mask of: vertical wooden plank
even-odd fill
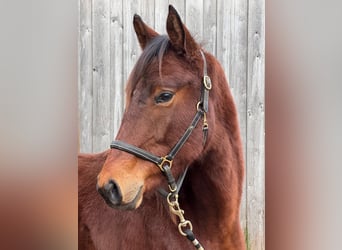
[[[264,188],[265,172],[264,166],[265,162],[264,115],[264,84],[265,42],[264,38],[265,33],[264,10],[265,12],[264,0],[250,0],[248,8],[248,60],[248,78],[247,97],[248,97],[247,110],[248,114],[247,119],[247,163],[248,167],[247,186],[248,203],[247,210],[247,221],[249,240],[251,249],[260,250],[264,249],[265,239],[264,231],[265,227],[265,214],[264,207],[265,203]]]
[[[124,37],[123,44],[123,77],[125,82],[126,82],[131,71],[133,67],[136,62],[141,50],[137,41],[133,25],[133,18],[134,14],[139,14],[139,7],[136,1],[129,1],[123,0],[123,22],[124,26],[123,39]]]
[[[216,52],[217,58],[220,62],[226,74],[229,84],[230,82],[230,63],[231,59],[230,50],[229,43],[230,45],[231,25],[230,27],[231,21],[230,19],[231,15],[231,1],[217,0],[217,39],[216,37],[217,50]]]
[[[247,193],[246,184],[247,176],[249,173],[249,166],[246,161],[246,155],[247,145],[246,143],[247,113],[247,59],[248,55],[247,50],[248,22],[248,4],[247,0],[242,1],[238,0],[232,1],[232,6],[230,16],[230,20],[231,34],[229,48],[231,57],[229,62],[230,72],[229,84],[236,103],[239,116],[239,122],[244,147],[245,165],[245,179],[243,189],[243,193],[241,205],[241,215],[240,215],[242,226],[246,232],[246,223]]]
[[[111,17],[110,34],[110,97],[110,119],[111,123],[110,128],[110,139],[115,138],[120,126],[123,114],[124,108],[124,96],[125,98],[124,89],[125,79],[123,79],[123,11],[122,0],[112,0],[110,8]]]
[[[217,52],[217,57],[221,63],[227,76],[230,88],[232,92],[238,110],[240,126],[244,149],[246,166],[245,177],[241,207],[241,214],[240,216],[242,226],[246,232],[246,214],[247,200],[246,181],[249,167],[246,161],[246,133],[247,121],[246,117],[247,89],[247,49],[248,9],[247,0],[243,1],[234,0],[230,1],[218,0],[217,5]]]
[[[79,95],[78,97],[79,113],[79,152],[92,152],[92,83],[92,4],[91,0],[80,0],[79,11],[80,11],[79,16],[79,65],[78,91]]]
[[[154,0],[150,0],[148,1],[140,1],[139,7],[139,13],[143,19],[146,24],[151,27],[154,27],[155,19],[155,2]]]
[[[109,0],[93,0],[93,99],[93,150],[95,152],[99,152],[107,149],[111,139],[110,136],[110,55],[109,51],[110,43],[110,31],[109,33],[110,21],[109,11],[110,9]]]
[[[203,36],[202,41],[203,39],[203,45],[207,51],[216,56],[216,35],[217,37],[216,30],[217,26],[216,25],[216,20],[217,14],[216,16],[217,7],[216,5],[217,1],[215,0],[204,0],[203,5]]]
[[[197,42],[201,42],[203,38],[203,0],[188,0],[186,1],[185,10],[185,23],[190,32]]]
[[[168,0],[155,0],[155,20],[154,27],[156,31],[160,34],[166,34],[166,20],[168,13],[168,4],[169,6]]]

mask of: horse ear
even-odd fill
[[[180,17],[175,8],[171,5],[169,5],[169,13],[167,19],[167,32],[171,42],[172,46],[176,49],[177,53],[182,54],[188,54],[190,55],[198,49],[198,45],[192,37],[190,33],[183,23],[182,22]]]
[[[135,14],[133,19],[133,23],[136,34],[139,42],[142,49],[144,49],[149,42],[151,40],[155,37],[159,35],[158,33],[144,23],[139,15]]]

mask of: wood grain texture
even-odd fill
[[[265,141],[264,108],[264,90],[265,50],[265,27],[264,14],[265,8],[263,0],[253,0],[249,1],[248,30],[248,68],[247,103],[247,150],[246,154],[247,158],[247,223],[248,232],[251,249],[259,250],[264,249],[265,241],[265,237],[264,233],[265,227],[265,197],[264,193],[265,177]]]
[[[248,234],[249,249],[264,249],[265,238],[264,231],[264,173],[264,69],[264,0],[234,0],[230,1],[220,0],[153,0],[149,1],[117,0],[80,0],[79,57],[79,138],[80,152],[98,152],[107,149],[110,142],[115,137],[120,125],[124,109],[125,96],[124,87],[130,73],[141,51],[135,35],[132,23],[134,13],[139,14],[146,23],[162,34],[166,33],[166,19],[168,12],[168,5],[172,4],[177,10],[185,23],[198,42],[202,43],[205,49],[216,56],[224,68],[228,81],[238,109],[242,138],[243,138],[246,163],[246,178],[241,207],[241,223]]]
[[[92,1],[90,0],[80,0],[79,21],[79,47],[78,45],[79,53],[79,63],[78,92],[79,120],[79,148],[80,152],[92,152],[93,148],[92,146],[93,136],[92,117],[93,113],[92,110],[93,96],[92,83],[93,85],[92,72]]]
[[[212,54],[216,56],[216,48],[217,26],[216,14],[217,8],[217,1],[208,0],[204,0],[203,3],[203,22],[202,20],[203,26],[202,43],[206,50]]]
[[[203,34],[203,20],[202,22],[203,16],[203,0],[188,0],[186,1],[185,2],[185,17],[183,17],[183,21],[185,21],[185,23],[192,36],[196,39],[195,40],[201,43],[202,42]]]
[[[155,0],[155,10],[156,8],[155,15],[155,23],[154,27],[156,31],[160,34],[165,34],[166,32],[166,20],[168,13],[168,6],[169,4],[167,0]]]
[[[93,15],[92,19],[93,25],[93,152],[99,152],[108,147],[109,144],[111,131],[110,124],[110,110],[111,106],[110,99],[110,56],[109,52],[110,44],[110,15],[109,17],[110,7],[109,0],[93,0]]]
[[[110,52],[109,50],[110,56],[110,101],[111,99],[110,106],[110,139],[115,138],[120,126],[123,113],[124,109],[125,97],[124,90],[125,80],[123,77],[123,24],[123,0],[119,0],[115,1],[111,1],[110,10]]]
[[[217,0],[217,33],[216,40],[217,46],[216,51],[218,59],[221,63],[228,79],[229,85],[235,100],[238,110],[241,133],[244,144],[244,152],[246,152],[246,128],[247,124],[246,115],[246,108],[247,98],[246,94],[247,88],[247,69],[248,65],[247,52],[247,40],[248,24],[247,13],[248,15],[247,1],[241,1],[235,0],[231,1]],[[242,226],[246,230],[246,225],[247,213],[246,215],[247,200],[246,181],[243,190],[243,194],[241,208],[241,213],[240,217]],[[246,165],[246,177],[248,171]]]

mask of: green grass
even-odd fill
[[[245,237],[246,248],[247,250],[251,250],[251,247],[249,237],[248,228],[246,227],[244,231]]]

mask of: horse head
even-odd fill
[[[159,156],[166,155],[182,136],[191,123],[198,109],[199,100],[201,96],[203,77],[203,70],[206,66],[204,55],[199,45],[195,41],[174,8],[170,5],[167,20],[167,35],[161,35],[146,25],[138,15],[134,16],[133,24],[142,52],[128,79],[126,90],[126,104],[121,126],[117,135],[116,139]],[[98,190],[110,207],[122,209],[137,209],[143,201],[143,197],[164,184],[165,180],[159,168],[152,162],[140,158],[135,155],[113,148],[109,152],[106,160],[98,176],[97,185]],[[203,144],[203,134],[201,126],[197,126],[184,144],[174,160],[172,166],[172,174],[177,177],[183,172],[186,166],[199,159],[210,139],[210,133],[207,143]],[[209,111],[205,118],[209,126],[214,126],[211,115]],[[208,55],[211,61],[216,59]],[[200,120],[205,119],[201,115]]]

